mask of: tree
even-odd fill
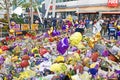
[[[12,4],[11,0],[2,0],[0,4],[2,7],[2,8],[6,10],[7,17],[8,25],[10,25],[10,8],[12,5]]]

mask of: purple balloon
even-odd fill
[[[57,31],[57,35],[60,35],[60,31]]]
[[[19,73],[24,70],[22,69],[24,68],[16,68],[16,72]]]
[[[109,51],[108,50],[104,50],[102,54],[103,57],[107,57],[109,55]]]
[[[28,52],[28,49],[24,49],[23,52],[26,53]]]
[[[78,25],[79,24],[75,24],[74,27],[77,27]]]
[[[62,30],[66,30],[66,27],[68,26],[64,25],[62,26]]]
[[[53,36],[57,36],[57,30],[53,30],[52,35]]]
[[[34,53],[29,53],[28,56],[34,57]]]
[[[73,52],[78,50],[77,49],[76,47],[72,47],[72,50]]]
[[[117,35],[120,36],[120,31],[119,32],[118,30]]]
[[[0,56],[0,65],[2,65],[4,63],[5,59],[3,56]]]
[[[44,33],[44,37],[49,37],[48,33]]]
[[[64,38],[58,42],[57,47],[58,52],[63,55],[65,53],[69,46],[68,39],[69,38]]]

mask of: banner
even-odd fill
[[[119,0],[108,0],[108,7],[117,7],[119,3]]]

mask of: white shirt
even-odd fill
[[[118,53],[120,50],[120,48],[116,46],[113,46],[112,49],[112,54],[114,54],[114,55]]]

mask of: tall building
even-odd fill
[[[120,13],[120,0],[56,0],[56,11],[55,9],[56,15],[59,14],[64,18],[68,15],[70,14],[71,15],[76,15],[80,17],[84,16],[82,15],[87,15],[89,17],[97,17],[102,15],[115,14],[119,15]],[[50,14],[52,11],[52,2],[51,5],[49,12]]]

